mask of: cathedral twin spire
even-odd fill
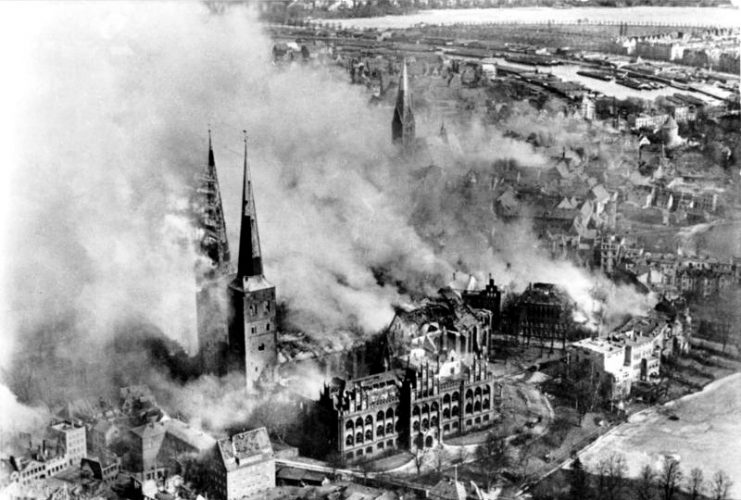
[[[237,279],[241,280],[245,278],[256,276],[262,276],[263,270],[260,244],[254,196],[248,162],[247,136],[244,130],[244,137],[243,191],[242,196],[242,210],[238,267],[237,272]]]
[[[206,230],[209,246],[203,245],[204,252],[212,259],[215,269],[228,269],[230,257],[221,197],[215,163],[210,129],[208,135],[208,162],[205,174],[201,178],[201,184],[198,190],[204,197],[201,225]],[[244,131],[244,154],[242,203],[239,254],[237,269],[237,280],[253,276],[261,276],[263,272],[260,244],[253,190],[248,162],[247,136]]]
[[[208,162],[205,168],[198,176],[199,183],[196,190],[195,202],[197,223],[201,230],[200,250],[202,254],[210,260],[211,268],[200,277],[210,279],[219,274],[228,274],[230,266],[230,256],[219,184],[215,163],[210,130],[209,131],[209,141]]]

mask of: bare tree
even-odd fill
[[[679,462],[674,458],[669,456],[664,457],[663,469],[659,472],[658,479],[658,484],[662,492],[662,500],[673,500],[674,496],[682,482],[683,474],[680,468]]]
[[[727,500],[730,488],[733,484],[728,475],[724,471],[720,470],[713,475],[711,486],[711,495],[714,500]]]
[[[656,474],[650,465],[645,465],[642,469],[634,487],[637,500],[653,500],[655,497],[655,488],[654,486],[656,478]]]
[[[533,449],[536,441],[532,435],[526,435],[524,442],[519,447],[519,452],[516,465],[519,469],[519,474],[521,482],[527,482],[529,479],[529,473],[528,469],[533,452]]]
[[[703,494],[705,488],[703,471],[698,468],[693,468],[690,472],[688,480],[688,489],[690,493],[692,500],[698,500]]]
[[[597,497],[601,499],[613,500],[617,500],[621,495],[626,483],[627,464],[624,455],[615,453],[597,463]]]
[[[470,455],[468,451],[465,446],[461,446],[463,447],[460,447],[458,455],[457,462],[462,464],[466,462],[469,458]]]
[[[479,463],[487,481],[487,488],[488,490],[499,471],[511,464],[511,459],[509,451],[509,447],[505,438],[498,436],[493,432],[489,432],[484,442],[476,448],[476,453]]]
[[[415,467],[417,471],[417,476],[421,475],[421,470],[424,463],[425,457],[427,454],[428,449],[424,448],[418,448],[413,454]]]

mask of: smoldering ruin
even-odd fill
[[[247,9],[234,8],[230,15],[215,15],[198,5],[178,9],[179,24],[161,26],[171,7],[157,6],[151,16],[139,16],[129,7],[92,9],[94,22],[80,20],[76,6],[64,15],[66,22],[48,27],[50,37],[67,43],[39,45],[31,70],[40,83],[39,94],[28,106],[29,113],[43,112],[46,120],[27,122],[18,137],[22,157],[12,173],[14,218],[7,244],[11,313],[3,341],[12,355],[4,367],[4,382],[22,403],[30,406],[108,394],[126,384],[147,383],[161,391],[196,391],[222,384],[211,396],[222,401],[230,379],[205,382],[193,360],[196,338],[193,230],[188,212],[190,191],[206,160],[206,127],[211,126],[229,240],[237,251],[241,181],[240,130],[250,131],[250,158],[258,202],[265,267],[278,291],[281,330],[299,332],[318,345],[342,349],[389,326],[396,307],[433,294],[456,272],[484,279],[491,272],[508,290],[520,291],[536,280],[564,285],[573,299],[588,305],[596,276],[565,261],[555,262],[539,248],[529,220],[505,221],[492,212],[491,200],[469,180],[474,175],[489,183],[502,159],[539,168],[544,160],[527,142],[503,138],[501,130],[483,125],[447,124],[460,139],[461,149],[448,163],[400,161],[388,138],[388,108],[368,106],[364,94],[346,85],[341,74],[298,65],[287,69],[270,65],[270,41]],[[642,306],[647,300],[627,291],[607,307]],[[418,119],[418,136],[436,135],[436,119]]]

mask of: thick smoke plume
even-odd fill
[[[498,279],[521,286],[530,281],[551,281],[568,285],[575,296],[591,289],[590,276],[566,262],[554,264],[539,250],[528,224],[508,225],[495,219],[489,198],[456,183],[471,167],[460,160],[446,166],[442,183],[420,181],[414,172],[419,166],[398,160],[390,141],[390,108],[369,106],[363,90],[346,84],[346,76],[321,68],[272,66],[271,43],[250,10],[233,6],[220,16],[197,4],[84,4],[14,6],[11,19],[28,28],[12,41],[29,53],[13,72],[30,84],[17,106],[12,168],[3,254],[8,268],[1,287],[10,311],[3,325],[4,380],[26,401],[42,398],[38,391],[27,391],[21,366],[33,366],[39,373],[28,374],[52,387],[77,386],[81,395],[106,385],[115,386],[151,376],[151,384],[168,390],[172,401],[204,401],[182,410],[196,414],[206,402],[230,397],[234,381],[203,378],[182,388],[164,376],[124,371],[148,358],[136,352],[138,340],[111,355],[110,345],[116,337],[139,339],[142,329],[153,328],[192,352],[195,347],[195,293],[193,231],[186,213],[193,179],[206,162],[206,130],[211,128],[233,256],[237,254],[242,164],[242,129],[246,129],[267,278],[276,284],[280,301],[287,305],[287,324],[305,331],[321,343],[344,344],[359,332],[376,332],[391,321],[394,303],[407,300],[409,291],[430,293],[448,281],[454,269],[474,273],[494,272]],[[486,131],[474,128],[463,146],[477,162],[513,157],[524,164],[542,165],[545,159],[528,144],[508,139],[495,144]],[[249,408],[232,408],[234,414],[249,413]],[[231,424],[210,421],[211,427]]]

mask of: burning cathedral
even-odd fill
[[[348,461],[376,456],[392,449],[423,449],[437,445],[443,438],[493,426],[500,420],[501,381],[492,371],[489,361],[494,333],[500,329],[501,293],[491,279],[482,291],[471,285],[462,290],[446,287],[438,295],[409,310],[400,309],[374,348],[358,347],[344,352],[354,369],[343,375],[342,362],[330,374],[347,376],[333,378],[326,384],[314,406],[331,449]],[[208,163],[199,177],[195,203],[201,260],[198,271],[199,358],[203,372],[222,374],[235,370],[243,372],[248,393],[274,384],[278,362],[278,339],[276,325],[276,289],[264,276],[256,209],[245,136],[240,237],[236,270],[232,268],[214,155],[209,133]],[[402,156],[415,155],[415,129],[406,64],[403,64],[391,126],[393,142],[400,147]],[[369,353],[376,359],[359,370],[355,361]]]
[[[254,194],[249,168],[246,134],[244,141],[243,183],[239,251],[236,273],[231,264],[226,227],[211,138],[209,133],[208,161],[204,172],[199,175],[199,184],[196,190],[195,210],[199,232],[200,261],[197,270],[198,355],[203,372],[221,374],[237,369],[245,374],[246,387],[249,392],[255,391],[261,383],[270,382],[277,362],[276,289],[264,276]]]

